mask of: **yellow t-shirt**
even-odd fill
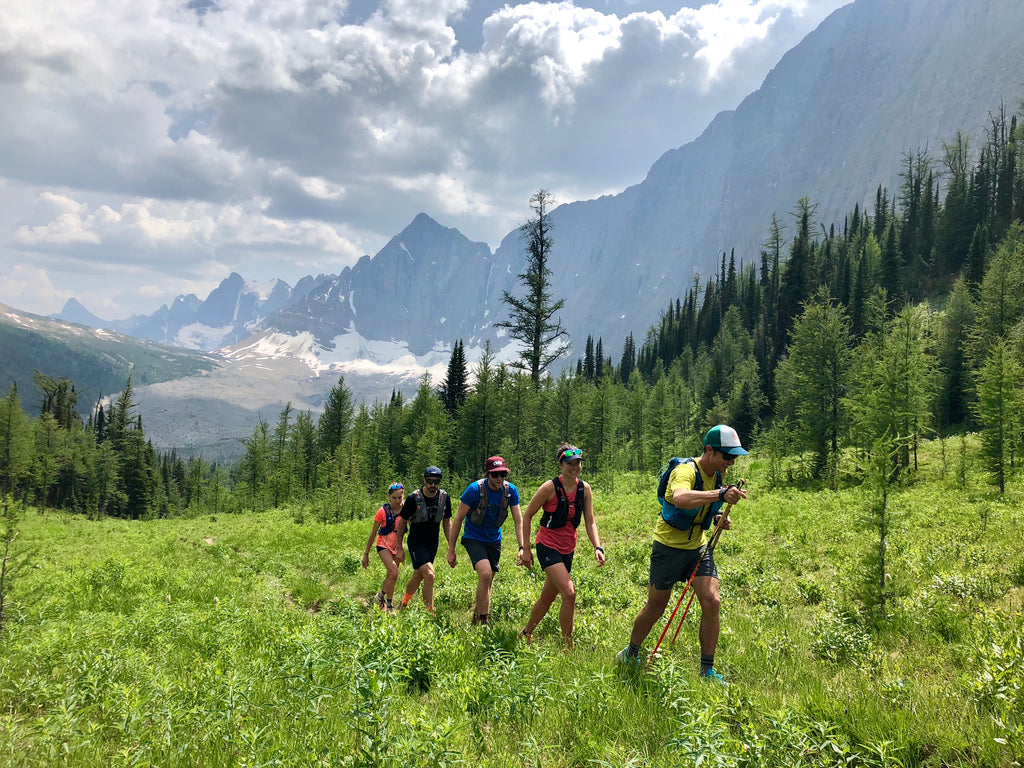
[[[707,503],[694,519],[695,526],[689,530],[681,530],[666,523],[662,517],[659,508],[653,539],[667,546],[682,549],[697,549],[706,542],[706,532],[700,526],[711,508],[711,503]],[[696,472],[700,464],[695,460],[693,464],[681,463],[674,469],[667,484],[665,498],[671,500],[676,489],[682,488],[693,490],[696,484]],[[703,490],[714,489],[716,480],[714,475],[707,475],[701,470]]]

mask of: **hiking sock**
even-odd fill
[[[626,655],[631,658],[639,657],[640,646],[634,645],[631,641],[627,647],[626,651]]]
[[[714,654],[707,655],[705,654],[701,654],[700,661],[700,672],[703,676],[707,671],[713,668],[715,658]]]
[[[403,594],[400,606],[403,609],[407,607],[413,596],[406,592]]]

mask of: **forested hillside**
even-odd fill
[[[5,388],[15,384],[34,406],[37,401],[32,386],[34,373],[38,371],[49,377],[71,379],[82,402],[92,404],[99,398],[120,391],[130,373],[136,385],[152,384],[212,370],[216,364],[212,358],[202,353],[163,346],[120,334],[63,321],[49,319],[0,305],[0,363]]]
[[[332,393],[319,420],[286,407],[275,424],[259,423],[245,444],[247,454],[231,474],[231,495],[225,471],[196,460],[160,457],[147,445],[128,388],[110,412],[68,420],[46,410],[38,420],[23,416],[21,393],[13,389],[2,403],[0,478],[4,488],[29,501],[91,513],[137,516],[171,514],[214,494],[229,509],[262,509],[302,499],[327,520],[364,512],[371,497],[393,480],[414,477],[426,464],[442,464],[457,481],[475,476],[485,456],[501,452],[520,476],[538,477],[549,464],[552,447],[567,438],[585,447],[589,471],[656,470],[669,455],[690,452],[709,423],[731,422],[762,456],[798,453],[803,459],[785,478],[837,485],[863,478],[866,452],[886,457],[890,480],[899,480],[915,468],[917,444],[925,436],[980,430],[985,463],[1000,489],[1021,448],[1024,293],[1024,130],[1020,115],[995,109],[982,146],[973,148],[963,133],[951,137],[936,155],[917,149],[903,156],[899,189],[877,188],[870,211],[857,207],[840,222],[818,222],[813,201],[801,198],[790,211],[765,222],[765,244],[755,259],[722,253],[720,271],[672,302],[643,340],[627,337],[617,361],[601,339],[588,338],[574,371],[544,380],[540,386],[487,356],[469,372],[460,342],[456,342],[445,381],[438,388],[425,379],[410,402],[396,392],[389,402],[355,406],[342,380]]]

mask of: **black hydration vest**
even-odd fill
[[[553,483],[558,500],[558,504],[554,512],[544,512],[540,523],[541,527],[550,528],[561,528],[569,523],[569,501],[562,483],[559,477],[555,477]],[[578,479],[574,503],[575,517],[571,520],[573,527],[578,528],[583,515],[585,490],[583,481]]]
[[[413,493],[413,497],[416,501],[416,510],[410,519],[410,523],[419,523],[430,522],[439,523],[443,520],[448,496],[447,492],[442,489],[438,489],[437,500],[437,505],[432,517],[426,503],[426,498],[422,492],[422,489],[418,489]]]

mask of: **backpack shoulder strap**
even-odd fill
[[[669,460],[667,467],[663,471],[659,479],[658,494],[657,494],[659,501],[671,504],[671,502],[666,500],[667,486],[673,472],[680,464],[690,464],[694,465],[696,478],[695,485],[695,490],[703,490],[703,484],[701,474],[694,458],[690,457],[684,458],[678,457],[674,457]]]

